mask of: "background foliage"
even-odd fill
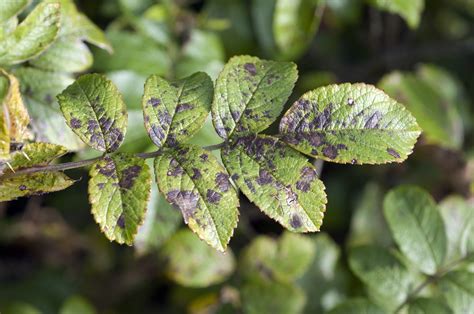
[[[290,101],[296,100],[305,92],[331,83],[364,82],[378,86],[409,109],[424,132],[409,159],[404,164],[354,166],[324,163],[321,174],[329,198],[321,234],[301,235],[286,232],[241,196],[239,223],[226,254],[217,253],[184,227],[181,214],[166,203],[154,186],[151,192],[151,202],[132,249],[109,242],[97,228],[87,202],[87,170],[70,171],[76,187],[52,194],[0,204],[0,311],[7,313],[177,313],[292,313],[405,312],[468,313],[474,309],[473,263],[474,239],[472,120],[474,49],[474,3],[469,0],[394,1],[298,0],[238,0],[174,1],[132,0],[76,1],[77,9],[68,1],[34,1],[15,19],[16,14],[29,2],[16,0],[17,7],[0,4],[0,65],[18,78],[21,96],[30,114],[32,130],[15,129],[8,135],[15,141],[34,139],[63,145],[77,153],[62,157],[63,161],[95,157],[98,153],[84,145],[66,125],[55,98],[79,73],[94,72],[103,73],[116,84],[128,108],[128,131],[119,152],[130,153],[155,149],[143,126],[141,99],[146,78],[153,73],[173,81],[203,70],[214,80],[228,59],[237,54],[255,55],[267,59],[295,61],[300,75]],[[220,143],[209,118],[190,143],[202,146]],[[38,16],[50,24],[45,34],[31,21],[39,2],[48,9]],[[69,178],[52,176],[67,187]],[[29,39],[22,36],[32,29],[37,33]],[[276,123],[266,133],[278,132]],[[35,151],[29,144],[23,149]]]

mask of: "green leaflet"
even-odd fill
[[[198,147],[190,145],[178,147],[170,151],[166,151],[155,159],[155,170],[157,182],[160,190],[165,196],[167,201],[180,209],[187,224],[199,237],[218,250],[224,251],[237,225],[238,219],[238,209],[239,203],[237,195],[229,180],[228,175],[213,155]]]
[[[471,313],[474,306],[474,273],[460,270],[451,272],[442,277],[439,283],[443,297],[454,313]]]
[[[7,65],[20,63],[30,59],[38,55],[42,52],[54,41],[59,30],[60,16],[60,5],[57,3],[40,3],[35,8],[15,30],[0,43],[0,64],[7,64]]]
[[[20,13],[29,3],[31,1],[27,0],[6,0],[4,1],[0,1],[0,23],[6,21]]]
[[[319,180],[315,168],[301,155],[276,138],[263,135],[253,135],[240,138],[233,144],[227,145],[222,151],[222,159],[233,180],[244,194],[266,214],[277,221],[286,228],[292,231],[301,232],[318,231],[321,226],[327,201],[323,183]]]
[[[19,78],[22,95],[32,120],[30,124],[37,140],[66,146],[70,151],[75,151],[85,146],[83,142],[68,128],[54,95],[58,94],[70,84],[74,82],[70,76],[64,74],[49,72],[29,67],[20,67],[13,72]]]
[[[371,291],[373,296],[375,296],[377,304],[384,304],[388,308],[395,309],[399,304],[405,300],[413,281],[407,268],[391,253],[388,250],[375,246],[364,245],[364,246],[355,247],[350,250],[349,257],[349,266],[354,273]]]
[[[259,236],[243,251],[239,265],[241,273],[252,279],[256,274],[265,278],[270,278],[285,282],[291,282],[303,275],[309,266],[315,254],[315,248],[311,240],[301,235],[288,232],[285,232],[277,241],[267,236]]]
[[[276,45],[282,57],[287,60],[292,60],[300,56],[307,48],[314,36],[319,25],[322,12],[318,12],[322,7],[323,0],[276,0],[273,23],[273,34]]]
[[[238,56],[230,59],[218,77],[216,82],[214,98],[212,106],[212,113],[214,125],[219,136],[226,139],[238,134],[240,135],[259,132],[267,128],[280,114],[284,105],[291,93],[297,78],[296,64],[289,62],[280,62],[261,60],[255,57],[245,56]]]
[[[443,264],[446,253],[447,242],[444,224],[435,202],[428,193],[421,189],[413,186],[401,186],[390,191],[386,196],[384,202],[384,212],[387,222],[395,241],[403,253],[412,262],[423,272],[430,275],[435,273],[439,267]]]
[[[92,204],[92,212],[96,221],[109,240],[123,244],[132,245],[139,226],[143,223],[150,193],[151,183],[151,176],[149,168],[144,159],[136,157],[132,155],[123,153],[118,153],[111,156],[107,156],[93,164],[90,171],[90,178],[88,190],[90,203]]]
[[[37,142],[35,143],[31,143],[24,145],[21,151],[19,151],[12,153],[11,158],[9,162],[11,167],[15,170],[32,167],[33,166],[43,166],[48,164],[55,159],[60,157],[68,152],[66,148],[62,146],[48,143],[41,143]]]
[[[414,29],[418,27],[424,7],[425,0],[368,0],[371,4],[381,9],[389,12],[398,14],[404,19],[405,19],[410,28]]]
[[[146,80],[144,94],[142,102],[145,126],[152,141],[159,147],[163,146],[166,143],[173,147],[179,142],[183,142],[190,138],[197,133],[204,123],[209,112],[210,104],[212,100],[213,84],[208,75],[201,71],[174,83],[170,83],[156,75],[151,76]]]
[[[168,240],[161,251],[163,257],[167,258],[166,274],[173,280],[181,285],[189,287],[205,287],[219,283],[225,280],[234,271],[235,265],[235,260],[232,251],[228,250],[224,253],[215,250],[196,237],[190,230],[183,229],[179,231]]]
[[[377,164],[391,162],[400,162],[406,159],[411,152],[420,132],[419,128],[413,116],[401,105],[373,86],[361,83],[353,84],[330,85],[305,93],[285,114],[280,123],[280,132],[283,136],[283,140],[296,149],[308,155],[331,162],[359,164]]]
[[[454,314],[448,306],[444,303],[436,299],[432,298],[417,298],[409,303],[409,307],[408,314],[425,314],[429,313],[446,314]]]
[[[349,299],[345,302],[338,305],[330,311],[329,310],[328,314],[385,314],[386,312],[382,309],[368,300],[360,298],[356,298],[352,299]]]
[[[97,74],[87,74],[81,76],[72,84],[65,89],[62,93],[57,96],[61,110],[65,118],[67,123],[76,134],[87,144],[97,150],[111,152],[117,150],[123,141],[125,135],[127,124],[127,115],[126,106],[119,91],[113,83],[103,75]]]

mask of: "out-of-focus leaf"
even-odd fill
[[[93,164],[90,171],[89,192],[89,199],[92,206],[92,212],[96,221],[100,226],[105,235],[112,241],[116,241],[121,244],[124,243],[132,245],[139,226],[143,223],[150,194],[151,182],[151,176],[149,168],[144,159],[139,158],[125,153],[119,153],[111,156],[107,156]]]
[[[60,106],[67,123],[74,132],[87,144],[97,150],[111,152],[117,150],[123,141],[126,132],[127,122],[127,115],[126,106],[119,91],[114,84],[103,75],[95,74],[87,74],[80,77],[57,96]]]
[[[447,242],[444,224],[435,202],[429,194],[420,188],[413,186],[400,186],[390,191],[386,196],[384,200],[384,213],[389,227],[396,243],[404,254],[418,269],[427,274],[434,274],[443,263],[445,258]]]
[[[33,306],[27,303],[21,302],[15,302],[8,305],[3,309],[2,310],[2,314],[42,314],[40,310],[39,310]]]
[[[349,240],[349,245],[378,244],[382,246],[388,246],[391,242],[391,236],[383,216],[383,196],[382,189],[375,183],[368,183],[365,187],[358,202],[351,220],[351,224]]]
[[[310,265],[315,253],[315,249],[311,240],[304,236],[288,232],[285,232],[277,241],[265,236],[261,236],[255,239],[245,250],[242,254],[240,265],[241,272],[251,278],[257,274],[265,278],[275,279],[279,281],[290,282],[302,276]]]
[[[0,2],[0,23],[8,20],[13,17],[17,15],[29,4],[30,0],[6,0]]]
[[[152,141],[159,147],[163,146],[166,143],[171,146],[184,142],[198,132],[204,123],[207,116],[208,116],[213,92],[213,84],[208,75],[202,72],[198,72],[188,77],[174,83],[170,83],[156,75],[149,76],[145,84],[145,89],[142,102],[145,126]]]
[[[147,76],[139,74],[133,71],[125,70],[116,71],[107,73],[107,77],[116,85],[122,94],[128,109],[138,109],[142,111],[141,103],[143,94],[143,89]]]
[[[447,253],[446,260],[451,261],[459,259],[474,253],[474,205],[472,200],[466,200],[459,196],[451,196],[444,199],[439,205],[440,212],[443,219],[446,230],[448,243],[447,244]]]
[[[129,110],[127,116],[128,114],[127,130],[127,134],[122,145],[120,146],[119,151],[124,152],[138,153],[146,151],[156,150],[156,147],[150,139],[144,126],[143,111],[141,110]]]
[[[224,64],[224,50],[220,39],[216,34],[196,29],[191,32],[189,39],[182,48],[181,53],[182,53],[176,65],[176,76],[180,78],[188,76],[201,71],[206,72],[212,79],[216,79]]]
[[[149,75],[153,74],[160,75],[164,75],[168,73],[171,65],[171,60],[165,49],[153,41],[153,39],[143,36],[137,33],[133,33],[125,31],[108,31],[106,35],[113,47],[118,47],[112,55],[103,51],[95,51],[94,58],[94,69],[98,71],[105,72],[121,70],[127,70],[134,71],[143,75]]]
[[[463,137],[463,121],[460,107],[462,107],[463,101],[460,92],[460,87],[455,83],[454,79],[450,77],[444,72],[434,71],[432,67],[424,66],[419,69],[417,73],[408,73],[395,71],[383,77],[379,83],[378,86],[394,98],[404,103],[409,111],[414,115],[423,131],[426,138],[427,142],[448,148],[457,149],[462,145]]]
[[[348,288],[348,273],[339,265],[339,261],[341,253],[337,244],[326,234],[323,233],[311,238],[312,243],[315,254],[312,262],[302,277],[298,280],[298,284],[302,287],[308,297],[304,312],[309,314],[312,313],[322,313],[333,307],[344,299]]]
[[[77,296],[72,296],[67,299],[66,300],[63,304],[59,312],[59,314],[94,314],[97,312],[96,311],[92,305],[84,298],[80,296],[76,295]]]
[[[297,78],[296,64],[289,62],[278,62],[263,60],[248,56],[238,56],[230,59],[218,77],[216,83],[214,99],[212,106],[212,114],[215,127],[218,134],[225,139],[237,134],[243,134],[256,133],[265,129],[280,115],[284,105],[291,93]]]
[[[191,287],[204,287],[216,284],[221,282],[231,275],[235,267],[235,262],[233,254],[230,249],[224,253],[218,252],[194,235],[191,231],[183,229],[170,238],[163,247],[162,254],[167,260],[166,272],[169,278],[181,285]]]
[[[213,155],[198,147],[190,145],[185,145],[172,150],[166,151],[155,159],[155,170],[158,186],[169,202],[180,209],[187,224],[199,237],[218,250],[223,251],[225,250],[237,224],[239,200],[226,172]]]
[[[31,125],[36,136],[36,141],[48,142],[65,146],[72,151],[76,151],[85,146],[84,143],[77,137],[67,125],[61,112],[58,104],[54,96],[59,93],[70,84],[74,81],[70,76],[58,73],[47,72],[33,68],[26,67],[15,69],[14,74],[18,77],[23,98],[27,106],[31,119]]]
[[[276,45],[280,51],[281,57],[287,60],[292,60],[300,56],[311,42],[319,25],[323,6],[325,1],[321,0],[277,0],[275,6],[273,26],[273,34]]]
[[[386,312],[382,309],[368,300],[360,298],[353,298],[355,299],[350,299],[338,305],[327,313],[330,314],[385,314]]]
[[[312,164],[303,156],[278,139],[270,136],[258,135],[251,135],[246,137],[239,138],[233,145],[227,145],[222,151],[222,159],[233,180],[243,193],[262,210],[265,214],[279,222],[284,227],[292,231],[301,232],[318,231],[321,226],[327,201],[323,183],[318,178],[318,174]]]
[[[425,314],[429,313],[446,314],[453,314],[452,310],[444,303],[439,300],[432,298],[417,298],[409,303],[409,307],[408,314]]]
[[[417,28],[420,22],[422,13],[424,9],[425,4],[425,0],[368,0],[371,4],[382,10],[384,10],[392,13],[399,14],[406,21],[410,28],[414,29]]]
[[[57,3],[40,3],[35,8],[17,28],[7,37],[0,42],[0,64],[15,64],[23,62],[37,56],[51,45],[55,39],[59,31],[60,15],[60,5]]]
[[[243,312],[250,314],[272,313],[277,314],[301,313],[304,307],[306,301],[306,297],[303,291],[298,287],[293,284],[274,281],[268,281],[268,280],[257,277],[246,282],[241,289],[242,304]]]
[[[474,308],[474,274],[467,271],[453,271],[442,277],[440,281],[440,285],[443,297],[454,313],[471,313]]]
[[[405,300],[413,283],[410,273],[404,265],[391,253],[387,250],[380,247],[365,245],[363,246],[355,247],[350,250],[349,259],[349,265],[351,269],[355,274],[371,291],[373,296],[375,296],[374,302],[387,308],[394,310],[399,304]]]
[[[314,157],[333,162],[359,164],[377,164],[391,162],[400,162],[406,159],[411,152],[420,132],[414,117],[401,105],[373,86],[360,83],[356,84],[345,84],[322,87],[304,94],[285,114],[280,123],[280,131],[283,135],[283,139],[297,150]]]
[[[278,0],[252,0],[252,5],[251,9],[252,19],[257,39],[259,43],[261,48],[266,56],[270,58],[276,56],[278,52],[273,34],[273,25],[274,13],[277,1]]]

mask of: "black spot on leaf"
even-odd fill
[[[392,148],[387,148],[387,153],[394,157],[395,158],[400,158],[400,154]]]
[[[166,194],[166,197],[169,202],[180,209],[183,215],[183,218],[187,224],[189,217],[191,217],[195,214],[198,202],[198,195],[191,191],[187,191],[173,190]]]
[[[338,151],[336,147],[332,145],[327,145],[329,146],[324,147],[322,153],[323,151],[323,155],[327,157],[327,158],[334,159],[338,156]]]
[[[208,189],[206,194],[207,200],[210,203],[215,204],[219,202],[221,198],[221,194],[218,193],[218,192],[211,189]]]
[[[201,174],[200,170],[196,168],[192,168],[193,173],[194,174],[190,177],[194,180],[201,178],[202,175]]]
[[[70,124],[73,129],[77,129],[81,127],[82,125],[81,121],[80,120],[76,118],[72,118],[70,121]]]
[[[255,64],[251,63],[246,63],[245,65],[244,63],[244,68],[250,75],[255,76],[257,74],[257,70]]]
[[[157,106],[161,104],[161,100],[153,97],[149,99],[147,103],[151,105],[156,108]]]
[[[20,185],[19,188],[20,191],[24,191],[28,188],[24,185]]]
[[[124,218],[123,214],[121,214],[117,221],[117,226],[121,228],[122,229],[126,228],[125,227],[125,216]]]
[[[372,129],[377,128],[378,128],[379,125],[378,124],[380,120],[382,117],[382,113],[379,111],[375,111],[366,121],[364,128]]]
[[[300,179],[296,183],[296,188],[301,191],[305,192],[309,191],[311,184],[317,177],[317,173],[315,169],[311,167],[305,166],[301,171],[301,175]]]
[[[264,185],[272,183],[273,180],[270,174],[270,173],[263,169],[260,169],[259,171],[259,175],[256,180],[257,184],[262,185]]]
[[[116,174],[115,172],[116,170],[115,165],[113,161],[110,157],[104,157],[105,165],[102,166],[98,164],[97,165],[96,167],[99,173],[107,177],[109,177],[116,178]]]
[[[216,174],[215,182],[217,186],[221,192],[227,192],[229,189],[230,182],[229,181],[229,176],[226,174],[221,172]]]
[[[129,189],[133,186],[135,180],[138,176],[141,170],[141,166],[135,165],[122,170],[121,177],[119,183],[120,188]]]
[[[293,215],[290,221],[290,224],[292,228],[297,229],[301,227],[302,226],[302,222],[300,217],[296,214],[293,214]]]
[[[203,161],[207,161],[208,159],[208,155],[204,153],[200,155],[200,159]]]
[[[191,104],[185,103],[181,104],[179,104],[176,108],[176,112],[179,113],[183,111],[192,109],[195,107]]]

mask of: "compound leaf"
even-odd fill
[[[446,253],[447,242],[444,224],[435,202],[429,194],[420,188],[412,186],[401,186],[390,191],[386,196],[384,200],[384,214],[395,241],[406,257],[412,262],[423,272],[427,274],[434,274],[438,268],[443,264]]]
[[[139,226],[141,225],[144,219],[151,188],[151,176],[149,168],[144,159],[136,157],[132,155],[123,153],[119,153],[111,156],[107,156],[93,164],[90,171],[89,192],[89,199],[92,206],[92,212],[96,221],[100,226],[105,235],[112,241],[116,241],[121,244],[124,243],[132,245]]]
[[[55,39],[59,31],[60,15],[60,5],[57,3],[39,3],[34,9],[18,27],[8,36],[4,40],[0,42],[0,64],[15,64],[23,62],[37,56],[51,45]]]
[[[245,56],[232,57],[217,78],[212,111],[214,125],[218,134],[224,139],[229,138],[234,134],[243,134],[256,133],[265,129],[279,116],[285,103],[292,92],[297,76],[296,64],[289,62],[280,62],[261,60],[255,57]]]
[[[372,4],[378,8],[392,13],[399,14],[407,23],[410,28],[414,29],[418,27],[424,7],[425,0],[369,0],[371,4]]]
[[[442,277],[439,284],[441,288],[442,294],[447,303],[453,311],[455,313],[471,313],[474,306],[474,273],[460,270],[451,272]]]
[[[197,133],[204,123],[208,115],[212,99],[213,87],[212,81],[206,73],[199,72],[174,83],[170,83],[156,75],[149,76],[145,84],[145,90],[142,102],[145,126],[152,141],[159,147],[163,146],[166,143],[172,146],[185,141]]]
[[[224,253],[216,251],[198,238],[189,230],[184,229],[179,231],[168,240],[161,251],[163,257],[167,258],[166,272],[169,278],[181,285],[189,287],[205,287],[222,282],[234,271],[235,265],[235,260],[232,251],[228,250]]]
[[[87,74],[80,77],[57,96],[60,106],[67,123],[76,134],[87,144],[100,151],[112,152],[118,149],[123,141],[127,125],[127,114],[125,104],[120,93],[114,84],[104,76],[99,74]]]
[[[167,201],[180,209],[187,224],[199,237],[215,248],[221,251],[225,250],[238,221],[238,209],[239,203],[237,195],[229,180],[228,175],[213,155],[198,147],[190,145],[185,145],[164,153],[155,159],[155,171],[159,189],[165,196]]]
[[[234,144],[227,145],[222,152],[222,158],[225,165],[240,190],[267,215],[277,221],[286,228],[292,231],[301,232],[318,231],[321,226],[327,201],[323,183],[319,180],[315,169],[304,156],[295,151],[278,139],[270,136],[260,135],[250,135],[236,140]]]
[[[364,164],[364,163],[375,164],[391,162],[400,162],[406,159],[411,152],[420,132],[414,117],[401,105],[373,86],[360,83],[354,84],[347,83],[318,88],[303,95],[285,114],[280,123],[280,132],[283,136],[283,140],[302,153],[324,160],[341,163]]]

